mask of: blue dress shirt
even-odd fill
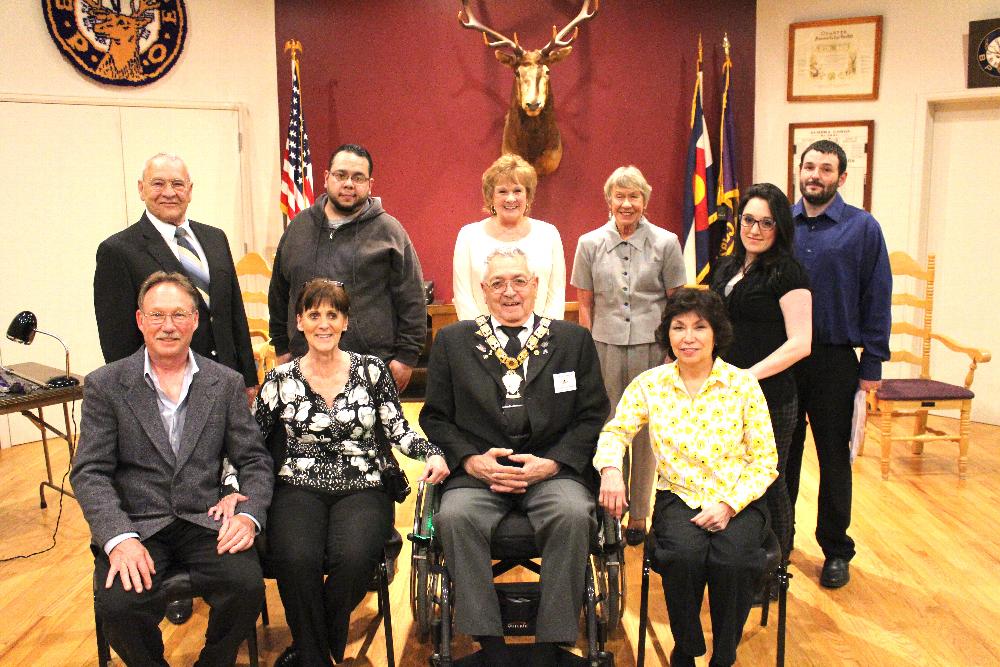
[[[885,241],[879,224],[868,211],[847,205],[838,192],[824,212],[815,218],[808,218],[801,198],[793,207],[796,257],[806,269],[811,285],[813,304],[813,344],[861,346],[860,379],[881,380],[881,363],[889,359],[892,278]]]

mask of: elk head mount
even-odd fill
[[[594,17],[598,10],[599,0],[584,0],[577,16],[560,31],[553,25],[551,40],[539,50],[525,50],[518,42],[517,33],[511,39],[483,24],[475,17],[469,7],[469,0],[462,0],[462,9],[458,15],[460,23],[464,28],[480,31],[487,46],[493,49],[497,60],[514,70],[514,82],[510,105],[505,121],[501,152],[518,154],[533,165],[540,176],[556,171],[562,156],[562,141],[556,122],[553,97],[549,83],[549,65],[565,59],[570,53],[581,23]]]

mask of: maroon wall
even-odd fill
[[[459,27],[460,0],[425,2],[397,0],[346,1],[277,0],[276,9],[280,137],[286,136],[290,93],[290,67],[282,45],[292,37],[304,44],[301,65],[304,106],[318,190],[332,149],[346,141],[365,145],[375,157],[374,194],[382,196],[384,206],[406,226],[421,259],[425,278],[435,280],[439,299],[450,300],[453,244],[460,226],[482,218],[481,173],[499,154],[504,116],[510,100],[512,72],[496,61],[478,33]],[[704,39],[705,105],[713,148],[717,154],[723,34],[729,32],[735,71],[730,97],[737,124],[737,167],[741,185],[751,183],[754,104],[755,0],[703,3],[680,0],[605,0],[597,16],[582,26],[569,58],[551,67],[552,88],[565,150],[559,170],[541,180],[531,214],[556,225],[562,234],[569,274],[578,236],[607,220],[602,184],[615,167],[630,163],[640,167],[654,188],[648,215],[653,222],[680,234],[684,174],[699,31]],[[552,24],[565,25],[580,10],[578,0],[473,0],[472,7],[481,21],[508,35],[516,31],[523,46],[537,49],[549,39]]]

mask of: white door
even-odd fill
[[[959,102],[938,108],[934,116],[927,219],[927,250],[937,256],[934,322],[935,331],[951,336],[962,343],[991,350],[995,360],[978,368],[972,388],[976,395],[972,415],[973,421],[1000,425],[1000,318],[997,307],[1000,248],[1000,204],[995,167],[1000,138],[1000,108],[993,99],[974,102]],[[956,384],[962,384],[969,365],[968,356],[951,352],[936,342],[932,350],[931,377]]]
[[[93,278],[96,248],[103,239],[135,222],[144,210],[136,188],[145,160],[159,151],[175,153],[186,159],[195,187],[189,217],[225,229],[235,258],[242,255],[245,235],[238,115],[236,110],[118,106],[101,104],[60,104],[1,101],[0,110],[0,172],[6,195],[2,238],[4,251],[0,266],[0,323],[4,330],[15,313],[29,309],[38,316],[39,328],[61,337],[70,349],[73,373],[85,374],[103,364],[93,307]],[[0,363],[7,365],[30,360],[59,368],[64,362],[64,352],[56,341],[40,334],[29,348],[0,338]],[[19,415],[0,418],[0,446],[39,440],[38,430]],[[52,417],[58,416],[58,408],[49,408]]]

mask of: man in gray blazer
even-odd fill
[[[538,280],[529,269],[524,253],[515,247],[496,250],[488,259],[482,287],[491,315],[446,326],[435,338],[428,369],[427,397],[419,419],[427,438],[441,448],[453,473],[446,483],[435,524],[456,589],[456,623],[459,631],[474,636],[483,648],[482,656],[490,666],[513,664],[504,641],[499,606],[492,582],[490,543],[494,530],[505,515],[516,507],[527,514],[542,554],[541,591],[533,665],[556,665],[559,643],[573,643],[577,638],[590,536],[596,525],[594,516],[596,475],[590,464],[609,405],[591,332],[571,322],[546,320],[533,313]]]
[[[252,548],[256,533],[262,530],[273,487],[272,462],[247,406],[241,375],[190,350],[192,336],[198,325],[198,293],[184,275],[159,271],[148,277],[140,289],[136,321],[146,345],[127,358],[106,365],[86,377],[80,437],[70,480],[91,530],[97,582],[97,603],[108,639],[120,657],[129,665],[166,665],[158,624],[165,608],[161,578],[175,564],[188,568],[192,581],[212,609],[198,665],[233,665],[238,647],[257,617],[263,596],[262,574],[256,553]],[[220,522],[207,514],[219,497],[219,477],[223,455],[239,470],[242,493],[249,498],[236,506],[237,515]]]

